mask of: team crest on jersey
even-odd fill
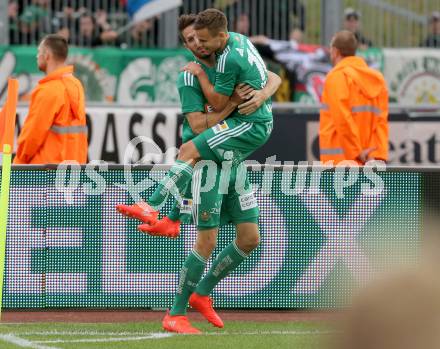
[[[210,213],[206,211],[205,211],[201,213],[201,219],[206,222],[207,221],[210,219]]]
[[[212,127],[214,134],[219,134],[217,133],[223,132],[229,129],[229,127],[226,121],[224,120],[222,121],[216,125]]]

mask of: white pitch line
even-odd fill
[[[85,339],[74,339],[60,340],[62,339],[53,340],[36,341],[34,342],[44,344],[57,343],[90,343],[103,342],[134,341],[150,339],[155,339],[168,338],[177,335],[173,333],[150,333],[144,336],[128,337],[124,337]],[[251,336],[256,335],[307,335],[328,334],[332,334],[336,332],[332,331],[327,331],[313,330],[311,331],[264,331],[242,332],[211,332],[203,333],[200,335],[211,336],[226,336],[236,335],[240,336],[245,335]],[[106,333],[99,333],[102,335],[106,335]],[[84,335],[84,331],[80,334]],[[131,333],[132,335],[135,333]]]
[[[116,336],[142,336],[154,334],[155,332],[144,331],[132,332],[115,332],[93,331],[60,331],[54,330],[52,331],[40,331],[20,332],[16,333],[22,336],[69,336]],[[163,332],[156,332],[159,333],[165,333]]]
[[[23,348],[42,349],[58,349],[54,347],[50,347],[38,344],[36,342],[32,342],[28,340],[18,337],[12,334],[1,334],[0,336],[0,340],[10,343]]]
[[[59,331],[56,330],[52,331],[42,331],[22,332],[16,333],[22,336],[44,336],[49,335],[72,336],[76,335],[93,336],[128,336],[132,335],[137,336],[144,336],[151,335],[159,333],[166,333],[164,332],[149,332],[145,331],[131,332],[115,332],[93,331]],[[240,332],[231,332],[227,331],[219,332],[206,332],[202,334],[207,335],[231,335],[238,334],[236,335],[245,334],[249,335],[266,334],[319,334],[334,333],[334,331],[322,330],[306,330],[302,331],[296,330],[289,331],[266,331]]]
[[[153,333],[147,336],[127,337],[104,338],[88,339],[83,339],[61,340],[55,340],[37,341],[34,342],[44,344],[55,343],[97,343],[114,342],[135,341],[149,339],[157,339],[168,338],[176,335],[172,333]]]

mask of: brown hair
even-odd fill
[[[193,25],[195,23],[197,16],[194,14],[184,14],[180,16],[178,20],[178,24],[179,34],[182,40],[182,41],[186,42],[185,41],[182,35],[183,30],[184,30],[189,26]]]
[[[207,28],[211,35],[216,35],[220,32],[227,32],[228,22],[226,17],[223,12],[216,9],[208,9],[199,13],[195,22],[194,29],[198,30]]]
[[[55,34],[52,34],[45,36],[42,41],[43,45],[50,50],[54,57],[57,61],[64,61],[67,59],[68,53],[68,45],[67,41],[63,36]]]
[[[353,56],[356,54],[356,50],[358,46],[358,43],[354,33],[346,30],[342,30],[344,31],[337,32],[332,39],[331,46],[339,50],[339,51],[343,57]]]

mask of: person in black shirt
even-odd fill
[[[429,23],[431,32],[430,33],[426,38],[420,45],[422,47],[440,48],[440,12],[436,11],[431,14],[431,15],[429,19]]]
[[[71,39],[71,44],[78,46],[90,47],[94,47],[109,44],[109,45],[114,44],[118,36],[111,28],[104,28],[98,17],[97,21],[94,16],[90,13],[84,13],[79,19],[79,32],[77,36],[70,35]]]
[[[357,40],[358,44],[358,48],[364,49],[374,46],[371,40],[362,35],[360,31],[361,24],[360,21],[360,17],[361,17],[359,12],[352,8],[347,8],[344,12],[344,29],[349,31],[353,33]]]

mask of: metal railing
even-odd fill
[[[273,1],[261,0],[183,0],[182,13],[196,13],[207,8],[215,7],[223,11],[229,19],[229,29],[249,36],[254,35],[266,35],[275,39],[282,39],[287,40],[292,29],[296,28],[304,30],[306,26],[306,8],[303,0],[278,0]]]
[[[389,113],[405,113],[414,118],[421,117],[431,116],[439,118],[440,114],[440,105],[422,104],[419,105],[411,104],[389,103]],[[293,102],[273,102],[273,110],[284,111],[291,113],[292,115],[299,114],[318,114],[321,108],[321,104],[308,104]],[[87,108],[117,108],[121,109],[134,108],[144,109],[152,108],[157,109],[176,108],[180,108],[181,104],[147,104],[143,105],[121,104],[117,104],[109,102],[105,103],[101,102],[87,102]],[[18,102],[18,108],[29,108],[29,103],[27,102]]]
[[[162,16],[135,24],[126,31],[120,32],[120,28],[124,27],[130,20],[122,1],[118,0],[27,0],[19,1],[9,0],[9,44],[37,44],[43,35],[50,33],[59,33],[68,37],[71,45],[78,46],[93,47],[107,45],[125,48],[126,47],[155,47],[160,46],[160,39],[158,23]]]
[[[124,31],[120,31],[131,21],[122,0],[9,0],[7,11],[4,0],[0,4],[0,43],[21,44],[36,44],[43,34],[58,32],[68,35],[72,44],[80,46],[93,46],[108,45],[120,47],[171,47],[177,45],[177,32],[169,34],[170,22],[175,23],[179,13],[196,13],[206,8],[215,7],[221,9],[228,17],[231,30],[250,35],[264,35],[274,39],[288,40],[292,29],[296,28],[302,30],[302,42],[316,44],[327,44],[329,34],[344,27],[344,9],[351,6],[362,15],[359,22],[361,32],[378,47],[409,47],[418,46],[431,31],[428,14],[440,10],[440,0],[256,0],[184,0],[180,9],[169,12],[150,20],[142,22]]]
[[[429,20],[429,15],[434,11],[440,11],[440,0],[343,0],[344,7],[352,7],[359,11],[361,15],[360,22],[362,32],[373,42],[374,46],[381,47],[412,47],[419,46],[431,31]]]

